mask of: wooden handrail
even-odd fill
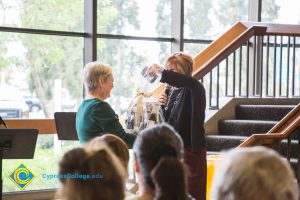
[[[269,23],[251,22],[239,22],[234,25],[226,32],[219,38],[213,42],[206,48],[194,57],[194,71],[193,76],[199,80],[202,78],[221,62],[224,59],[243,44],[251,37],[254,35],[277,35],[296,36],[300,36],[300,25],[276,24]],[[159,87],[155,89],[153,93],[153,97],[158,97],[159,95],[164,89],[161,84]]]
[[[257,35],[261,35],[266,32],[267,27],[259,26],[253,26],[247,29],[231,42],[221,50],[213,57],[207,62],[203,65],[198,68],[193,74],[193,76],[199,80],[202,78],[214,68],[223,60],[240,47],[252,37],[252,36]],[[195,66],[199,65],[195,62]]]
[[[198,75],[200,69],[203,75],[204,74],[203,76],[210,71],[214,67],[213,64],[209,64],[212,62],[216,63],[214,59],[218,59],[226,54],[220,56],[221,52],[222,52],[226,51],[226,47],[228,47],[236,44],[232,44],[233,40],[234,41],[244,33],[249,31],[250,28],[249,28],[240,22],[239,22],[234,25],[226,32],[219,38],[213,42],[206,48],[197,55],[194,57],[193,76],[197,77],[198,79],[203,78],[198,76]],[[152,96],[154,97],[158,97],[160,93],[162,93],[164,89],[163,85],[159,85],[154,91]],[[254,31],[250,31],[252,34],[253,32]],[[242,41],[245,42],[247,41]]]
[[[268,133],[281,132],[287,132],[291,130],[289,129],[294,129],[294,127],[292,126],[290,126],[294,124],[297,125],[297,123],[300,118],[300,102],[296,107],[289,112],[284,118],[271,129]]]
[[[268,144],[272,143],[276,140],[280,140],[288,138],[293,132],[296,128],[300,126],[300,103],[292,110],[278,123],[267,133],[265,134],[254,134],[251,136],[238,146],[239,147],[243,147],[252,146],[262,142],[268,140]]]
[[[194,64],[193,68],[194,68],[193,72],[195,73],[197,71],[210,61],[225,48],[230,44],[243,33],[249,28],[240,22],[239,22],[234,25],[226,32],[220,37],[216,40],[214,41],[198,54],[194,57]]]
[[[264,145],[268,145],[272,144],[275,140],[287,138],[286,137],[287,134],[277,133],[271,133],[269,134],[253,134],[248,138],[243,143],[238,146],[238,148],[241,147],[246,147],[253,146],[259,143],[260,144]]]
[[[293,36],[300,36],[300,25],[282,24],[263,23],[259,22],[241,22],[244,26],[249,27],[247,28],[254,26],[260,26],[267,27],[267,29],[265,35],[276,35]]]

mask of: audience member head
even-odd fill
[[[193,71],[193,58],[189,55],[185,53],[181,52],[177,52],[179,53],[175,53],[168,57],[165,63],[165,65],[166,69],[174,71],[178,73],[184,74],[188,76],[191,76]]]
[[[95,61],[96,62],[91,62],[85,65],[83,75],[84,73],[84,84],[87,92],[90,94],[98,93],[99,91],[97,90],[100,90],[100,92],[104,93],[105,97],[106,98],[110,96],[110,92],[113,87],[113,76],[111,67],[108,65],[100,63]]]
[[[100,145],[105,141],[112,151],[120,160],[126,169],[127,169],[129,160],[129,151],[127,146],[125,142],[117,136],[116,136],[112,134],[105,134],[101,136],[93,138],[88,144],[88,148],[92,148],[93,149],[98,148],[100,142]]]
[[[274,150],[263,147],[253,147],[234,149],[225,154],[224,159],[216,171],[212,189],[213,199],[220,200],[298,200],[298,194],[299,196],[298,187],[295,177],[291,168],[287,162],[276,152]]]
[[[136,138],[133,149],[135,156],[135,165],[137,173],[141,175],[143,187],[146,187],[154,193],[155,199],[162,199],[166,200],[170,199],[174,200],[179,199],[183,200],[187,199],[186,184],[185,167],[183,163],[183,143],[180,137],[172,127],[166,124],[160,124],[143,130]]]
[[[104,143],[96,150],[89,150],[82,148],[76,148],[66,153],[63,157],[59,164],[59,175],[64,176],[70,174],[75,174],[84,176],[89,175],[96,175],[95,177],[83,178],[60,178],[60,182],[62,183],[61,195],[64,200],[84,200],[107,199],[107,200],[114,199],[124,199],[124,182],[126,175],[125,169],[118,159],[109,149]]]

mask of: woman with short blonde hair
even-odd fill
[[[87,142],[93,138],[102,135],[106,133],[110,133],[115,135],[123,140],[129,148],[131,148],[136,137],[135,134],[126,133],[119,121],[118,115],[115,112],[111,107],[105,100],[109,97],[112,89],[114,80],[112,70],[110,66],[96,62],[91,62],[86,65],[84,69],[84,83],[87,93],[86,98],[80,105],[76,114],[76,127],[78,138],[81,143]]]
[[[108,77],[112,75],[112,70],[110,66],[97,62],[90,62],[92,63],[88,63],[84,68],[84,72],[83,70],[84,76],[84,84],[86,89],[88,93],[92,92],[97,89],[99,80],[99,78],[103,78],[104,82],[105,81],[109,78]]]

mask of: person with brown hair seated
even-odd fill
[[[94,200],[98,199],[107,200],[120,200],[124,199],[124,181],[126,177],[126,173],[122,164],[119,160],[104,143],[95,150],[80,148],[76,148],[71,150],[65,154],[59,164],[59,176],[62,187],[59,196],[65,200]]]
[[[166,124],[160,124],[143,130],[138,136],[134,144],[133,148],[135,159],[135,168],[137,175],[139,189],[137,199],[148,200],[152,199],[163,200],[187,200],[192,198],[187,192],[186,168],[183,159],[183,143],[177,132],[170,126]],[[132,200],[131,198],[127,198],[127,200]]]
[[[125,144],[123,140],[116,136],[112,134],[107,133],[99,137],[97,137],[93,139],[87,144],[86,148],[88,149],[97,150],[102,143],[104,142],[109,146],[112,151],[119,159],[123,165],[125,169],[129,169],[128,168],[129,158],[129,151],[126,144]],[[131,190],[125,190],[125,196],[128,197],[135,197],[134,194],[137,190],[137,184],[133,184],[130,189]],[[127,170],[125,171],[128,172]]]
[[[112,134],[107,133],[99,137],[96,137],[90,141],[87,145],[87,148],[96,149],[98,148],[99,144],[103,143],[103,140],[107,144],[115,155],[119,158],[123,165],[126,169],[128,168],[129,156],[129,151],[127,146],[123,140],[116,136]]]

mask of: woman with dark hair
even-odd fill
[[[166,124],[162,124],[149,128],[145,129],[138,135],[133,148],[135,159],[135,169],[137,173],[137,179],[139,187],[138,195],[138,199],[148,200],[146,199],[182,200],[186,200],[191,199],[187,192],[186,173],[185,166],[183,162],[183,144],[180,137],[172,127]]]
[[[161,74],[161,78],[160,82],[165,83],[171,86],[170,92],[162,93],[158,99],[161,105],[166,122],[172,126],[178,132],[182,139],[184,144],[184,159],[189,168],[190,174],[188,178],[189,188],[189,193],[198,200],[206,200],[206,175],[207,171],[206,154],[206,147],[205,132],[203,124],[204,124],[206,103],[205,90],[202,84],[196,79],[192,77],[193,67],[193,61],[192,57],[185,53],[179,52],[168,57],[165,63],[165,69],[155,64],[148,70],[148,74],[159,73]]]
[[[99,145],[97,150],[89,150],[82,148],[76,148],[66,153],[63,157],[59,164],[59,176],[62,187],[60,191],[59,197],[64,200],[94,200],[98,199],[107,200],[120,200],[124,199],[124,181],[127,174],[123,166],[119,160],[104,143]]]

